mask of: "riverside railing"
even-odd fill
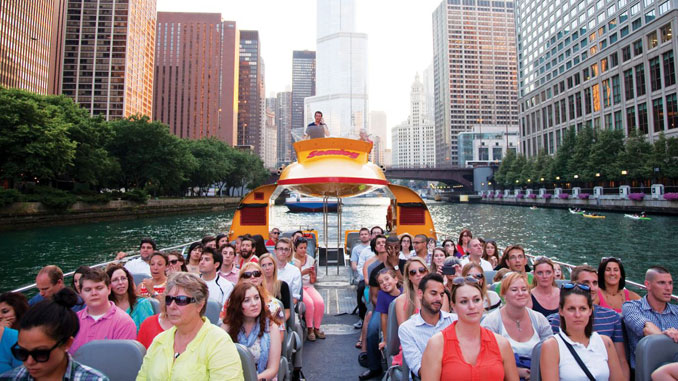
[[[119,260],[113,260],[93,265],[88,266],[92,268],[104,267],[112,263],[124,263],[132,259],[134,259],[140,256],[138,253],[137,255],[127,256]],[[162,252],[181,249],[181,254],[184,255],[186,248],[195,242],[199,242],[201,240],[196,240],[190,242],[169,247],[157,250]],[[27,285],[11,291],[13,292],[23,292],[31,289],[37,286],[34,282],[33,284]],[[75,271],[72,271],[64,274],[64,278],[69,277],[74,275]],[[138,252],[137,250],[126,252],[128,254]]]
[[[559,261],[551,257],[545,256],[548,258],[555,264],[558,264],[562,266],[567,268],[568,272],[578,265],[574,265],[566,262]],[[627,279],[625,279],[625,284],[630,285],[642,290],[647,291],[647,289],[644,284],[640,283]],[[545,255],[533,255],[525,253],[525,256],[530,259],[531,265],[535,258]],[[442,235],[446,237],[453,237],[455,236],[447,233],[438,231],[437,233]],[[678,296],[672,294],[670,298],[674,301],[678,301]],[[450,238],[455,242],[454,238]]]

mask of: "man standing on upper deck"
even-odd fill
[[[492,265],[486,260],[482,259],[483,249],[483,245],[478,238],[474,238],[469,241],[468,246],[469,256],[461,260],[461,267],[465,266],[467,263],[471,262],[481,266],[484,271],[492,271],[493,269]]]
[[[304,139],[311,139],[329,137],[330,133],[328,128],[323,119],[323,115],[321,111],[316,111],[314,115],[314,122],[308,125],[305,132]]]
[[[149,238],[145,238],[141,240],[139,249],[140,257],[128,261],[124,266],[131,274],[144,274],[146,278],[150,278],[151,274],[149,262],[152,254],[158,249],[155,241]],[[116,257],[116,261],[123,258],[127,255],[125,252],[119,252]]]
[[[647,270],[644,284],[647,289],[647,294],[642,299],[625,302],[622,307],[622,314],[628,335],[631,365],[631,374],[634,374],[636,345],[645,336],[655,334],[665,334],[678,344],[678,306],[670,303],[673,287],[672,276],[666,268],[659,266],[654,266]]]

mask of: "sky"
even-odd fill
[[[366,33],[368,37],[368,77],[370,110],[387,112],[387,145],[391,144],[390,132],[391,128],[406,120],[409,113],[409,102],[410,88],[417,72],[421,74],[432,62],[432,13],[442,0],[356,0],[356,32]],[[208,12],[221,13],[223,20],[236,21],[236,27],[241,30],[258,30],[260,35],[262,56],[264,60],[266,96],[270,97],[278,92],[291,90],[292,74],[292,50],[316,50],[316,0],[157,0],[157,10],[168,12]]]

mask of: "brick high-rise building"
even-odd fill
[[[183,138],[199,139],[205,137],[215,137],[231,145],[237,144],[237,102],[239,61],[238,63],[239,39],[235,21],[223,21],[219,13],[188,13],[158,12],[155,63],[153,114],[154,118],[168,124],[172,133]]]
[[[435,126],[436,136],[436,165],[440,167],[455,166],[459,164],[458,145],[458,133],[470,130],[471,126],[493,125],[509,125],[514,126],[518,124],[516,43],[514,1],[457,0],[444,0],[433,13]]]
[[[21,89],[42,94],[59,94],[63,59],[64,25],[66,0],[5,0],[0,2],[0,86]]]
[[[291,125],[293,138],[292,141],[300,140],[304,134],[306,125],[304,117],[304,99],[315,95],[316,91],[316,51],[293,51],[292,72],[292,86]]]
[[[240,30],[239,55],[238,120],[237,143],[241,146],[250,146],[263,159],[263,150],[262,143],[264,138],[265,118],[264,73],[264,68],[258,31],[252,30]]]
[[[126,117],[137,114],[152,116],[153,88],[153,68],[156,29],[156,0],[68,0],[64,54],[62,93],[71,97],[93,115],[101,115],[108,120]]]

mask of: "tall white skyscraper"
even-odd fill
[[[314,111],[321,111],[332,136],[357,137],[361,128],[368,129],[367,58],[367,34],[355,32],[355,0],[317,0],[316,87],[316,95],[305,99],[305,124],[313,122]]]
[[[435,129],[432,121],[427,118],[426,105],[426,97],[425,88],[417,74],[411,88],[410,115],[408,121],[401,124],[393,128],[392,133],[392,166],[398,168],[411,168],[434,167],[436,163],[436,150]]]

